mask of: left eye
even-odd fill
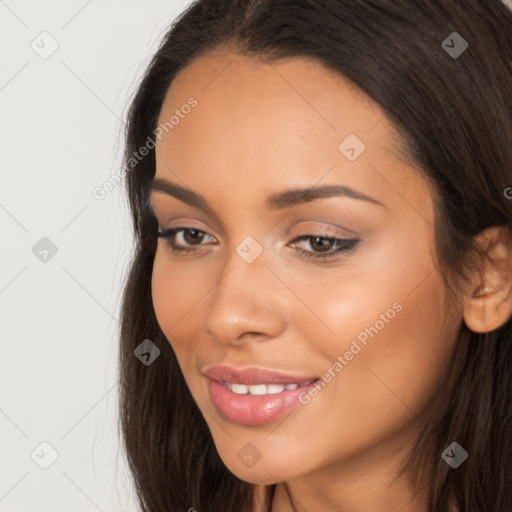
[[[300,253],[307,258],[320,259],[324,261],[339,254],[347,254],[355,250],[359,243],[359,239],[344,239],[322,235],[302,235],[294,240],[294,242],[305,240],[309,241],[309,245],[314,248],[315,247],[320,246],[321,250],[320,252],[314,251],[307,251],[299,248]],[[333,244],[336,248],[331,247]]]
[[[293,240],[292,246],[301,241],[307,240],[312,250],[297,249],[300,254],[307,258],[320,259],[324,261],[339,254],[352,252],[358,245],[360,239],[344,239],[332,237],[324,235],[303,235]],[[178,227],[158,232],[157,237],[166,239],[173,253],[192,253],[197,251],[197,247],[201,246],[206,237],[214,238],[203,231],[195,228]],[[315,250],[315,247],[320,249],[320,251]]]

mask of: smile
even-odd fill
[[[249,394],[255,396],[261,396],[281,393],[286,390],[287,391],[294,390],[302,386],[307,385],[315,381],[312,380],[300,385],[296,383],[284,384],[266,384],[262,383],[260,384],[248,385],[222,381],[222,384],[229,390],[236,394],[243,395]]]

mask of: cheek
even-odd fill
[[[442,283],[430,255],[429,237],[416,227],[417,238],[412,245],[410,230],[395,230],[395,234],[383,231],[362,244],[362,249],[342,258],[338,266],[324,267],[302,263],[274,268],[282,280],[289,285],[291,299],[286,305],[291,313],[290,325],[298,331],[297,341],[309,342],[307,348],[324,357],[326,361],[334,361],[338,355],[350,349],[352,340],[359,340],[362,347],[370,347],[370,340],[382,338],[393,330],[394,345],[404,343],[410,348],[415,347],[408,339],[413,331],[417,331],[430,339],[429,332],[434,332],[442,311],[440,307]]]
[[[189,357],[187,353],[194,345],[184,341],[194,335],[194,330],[198,325],[194,320],[194,314],[200,306],[201,300],[208,288],[203,275],[198,272],[192,272],[189,265],[186,272],[180,270],[180,263],[171,260],[166,252],[167,250],[162,243],[157,250],[154,261],[151,286],[153,306],[158,323],[162,331],[172,346],[181,365]]]
[[[426,234],[413,245],[396,240],[376,244],[379,248],[354,257],[354,264],[348,263],[344,267],[317,272],[315,280],[297,272],[294,281],[294,289],[311,311],[307,312],[298,300],[292,321],[300,334],[300,340],[308,340],[308,350],[320,373],[328,382],[320,392],[325,398],[313,398],[311,403],[312,410],[328,403],[339,403],[340,407],[332,408],[330,413],[338,419],[332,423],[338,430],[327,435],[359,436],[361,443],[375,435],[378,429],[396,429],[419,414],[434,394],[452,358],[458,328],[462,319],[447,319],[443,304],[444,284],[430,256],[429,240]],[[342,366],[333,367],[337,361]]]
[[[328,435],[350,436],[356,446],[398,430],[419,416],[436,392],[440,382],[448,370],[455,344],[458,326],[457,319],[447,319],[443,306],[444,284],[430,257],[429,248],[404,248],[402,253],[382,254],[381,263],[374,261],[375,271],[361,274],[373,277],[347,282],[341,293],[343,298],[336,301],[332,293],[321,308],[328,313],[326,320],[338,334],[337,343],[323,344],[321,349],[333,364],[341,355],[346,362],[336,378],[320,392],[326,394],[326,402],[339,403],[341,407],[331,410],[338,434],[329,431]]]
[[[432,274],[412,293],[393,294],[390,299],[397,298],[402,308],[388,323],[376,321],[377,315],[362,326],[354,326],[353,332],[364,333],[366,342],[360,342],[356,334],[351,337],[361,349],[343,369],[331,390],[333,399],[342,406],[332,413],[338,426],[337,431],[341,438],[350,436],[354,446],[362,448],[373,440],[373,444],[386,437],[410,428],[419,420],[418,426],[423,426],[427,420],[424,414],[428,405],[437,394],[442,380],[448,373],[456,338],[456,331],[445,331],[440,322],[439,292],[443,286],[436,275]],[[375,313],[383,312],[389,301],[385,301]]]

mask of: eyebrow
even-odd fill
[[[266,208],[273,210],[278,210],[306,203],[314,200],[335,197],[347,197],[372,203],[382,207],[387,208],[385,204],[378,200],[363,193],[343,185],[325,185],[325,186],[295,189],[289,189],[281,192],[275,193],[267,197],[264,204]],[[185,188],[177,184],[161,178],[153,178],[149,185],[149,195],[153,192],[159,191],[174,197],[215,217],[216,216],[211,207],[203,196],[187,188]]]

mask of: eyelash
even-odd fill
[[[310,251],[306,251],[302,249],[297,249],[300,254],[308,259],[327,261],[340,254],[348,254],[354,251],[357,247],[359,243],[360,239],[344,239],[326,236],[319,234],[317,235],[302,235],[293,240],[293,242],[318,238],[328,240],[340,244],[340,247],[329,253],[317,253]],[[173,253],[179,253],[183,255],[185,253],[192,253],[197,251],[197,249],[193,249],[181,247],[175,244],[173,238],[179,231],[195,231],[206,234],[206,232],[195,228],[177,227],[158,232],[157,237],[166,239],[166,241]]]

